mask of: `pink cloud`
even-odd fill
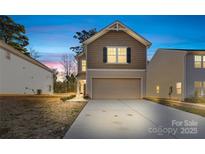
[[[62,64],[59,62],[54,62],[46,61],[42,61],[43,64],[52,69],[56,69],[59,71],[57,72],[62,72],[63,70]]]
[[[42,61],[42,63],[51,69],[57,69],[58,73],[59,72],[57,76],[57,80],[62,82],[64,80],[64,76],[62,64],[59,62],[54,62],[46,61]]]

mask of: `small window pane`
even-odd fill
[[[126,48],[118,48],[118,55],[121,56],[123,55],[126,56],[126,51],[127,53]]]
[[[117,52],[118,50],[118,63],[127,63],[127,49],[125,48],[118,48]]]
[[[201,61],[201,56],[197,55],[195,55],[195,61]]]
[[[202,82],[200,81],[195,81],[194,84],[196,95],[200,96],[204,95],[203,94]]]
[[[177,94],[181,94],[181,89],[177,89]]]
[[[194,83],[194,87],[197,88],[201,88],[202,86],[202,82],[198,81],[195,81]]]
[[[181,94],[182,90],[182,83],[181,82],[177,82],[176,85],[176,90],[177,94]]]
[[[118,56],[118,63],[127,63],[127,57],[125,56]]]
[[[203,68],[205,68],[205,56],[203,56]]]
[[[110,63],[116,63],[117,61],[116,54],[117,56],[116,52],[116,48],[108,48],[107,57],[107,62]]]
[[[112,56],[108,55],[108,60],[107,58],[108,63],[116,63],[116,56]]]
[[[182,83],[181,82],[177,82],[176,86],[177,88],[181,88]]]
[[[158,86],[156,86],[156,92],[158,95],[160,91],[160,87]]]
[[[194,64],[195,68],[201,68],[202,56],[195,55],[194,58]]]
[[[108,48],[108,57],[109,55],[114,56],[115,55],[116,57],[116,48]]]
[[[86,70],[86,60],[82,60],[82,71],[85,72]]]

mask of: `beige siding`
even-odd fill
[[[78,73],[77,78],[79,80],[85,80],[86,78],[86,73],[84,72],[80,73]]]
[[[77,79],[81,80],[79,79],[85,79],[86,77],[86,72],[82,72],[82,60],[86,60],[86,57],[84,52],[82,55],[77,58],[78,68],[78,72]]]
[[[87,66],[89,69],[98,68],[110,68],[114,69],[118,68],[123,69],[145,69],[146,67],[146,47],[141,43],[136,40],[126,33],[122,31],[109,31],[109,32],[99,38],[91,43],[87,45]],[[107,64],[103,63],[103,47],[107,47],[108,46],[121,46],[130,47],[131,49],[131,64]]]
[[[147,79],[146,86],[147,84],[146,92],[147,90],[146,95],[150,97],[155,97],[168,98],[169,88],[171,85],[173,88],[173,92],[172,97],[176,99],[183,99],[184,97],[184,93],[185,65],[184,66],[185,61],[184,56],[185,58],[186,52],[180,51],[179,52],[174,50],[170,51],[163,50],[159,50],[155,55],[148,65],[147,68]],[[181,95],[176,93],[176,83],[178,82],[182,82],[182,93]],[[156,88],[157,84],[160,88],[160,91],[158,95],[156,92]]]
[[[122,78],[124,79],[116,78],[94,78],[92,82],[93,95],[93,99],[135,99],[140,98],[140,96],[141,84],[140,79],[130,79]]]

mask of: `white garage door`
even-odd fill
[[[125,78],[121,79],[117,78],[95,78],[92,82],[92,95],[93,99],[135,99],[140,98],[141,84],[140,79],[132,78]]]

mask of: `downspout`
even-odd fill
[[[87,45],[85,44],[83,44],[85,51],[86,65],[86,86],[85,95],[88,95],[88,68],[87,70],[88,66],[87,55]]]
[[[183,86],[183,90],[182,101],[184,101],[186,97],[187,90],[186,89],[186,78],[187,74],[186,65],[186,58],[187,52],[184,56],[184,60],[183,73],[184,82]]]

